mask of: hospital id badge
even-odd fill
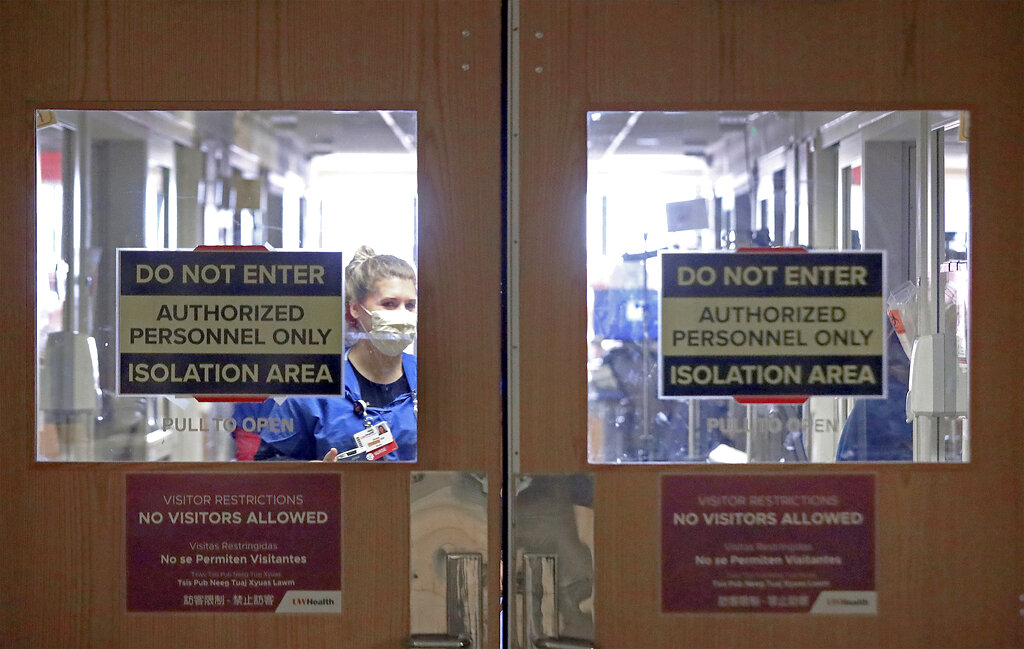
[[[381,421],[368,427],[354,436],[357,447],[360,451],[366,450],[366,459],[372,461],[380,458],[398,448],[387,422]]]

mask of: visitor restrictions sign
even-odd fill
[[[795,476],[741,475],[665,475],[661,477],[662,589],[662,611],[668,613],[803,613],[839,615],[877,615],[877,593],[875,589],[875,476],[867,474],[843,475],[831,474]]]
[[[128,473],[125,484],[125,562],[126,608],[128,612],[251,613],[341,613],[342,490],[340,474]]]
[[[341,253],[316,251],[261,251],[242,250],[180,251],[119,249],[118,254],[118,324],[119,390],[121,394],[178,395],[340,395],[342,382],[343,267]]]
[[[884,394],[884,363],[883,252],[806,253],[802,252],[732,252],[728,253],[662,253],[662,296],[660,329],[661,395],[665,397],[783,396],[880,396]]]

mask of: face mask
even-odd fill
[[[369,311],[361,307],[371,318],[371,329],[366,333],[370,341],[381,353],[390,356],[397,356],[413,342],[416,332],[416,313],[405,309]]]

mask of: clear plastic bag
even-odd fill
[[[913,344],[918,335],[917,311],[918,287],[912,281],[906,281],[894,289],[890,294],[886,302],[886,311],[903,349],[909,358],[912,351]]]

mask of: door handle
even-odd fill
[[[594,642],[577,638],[561,637],[555,638],[545,637],[534,639],[534,644],[537,649],[596,649]]]
[[[446,554],[446,624],[447,628],[445,633],[412,633],[406,642],[406,647],[435,648],[465,648],[482,646],[483,633],[483,558],[481,553],[461,552]]]
[[[460,635],[442,634],[412,634],[407,641],[406,646],[412,648],[435,648],[439,649],[456,648],[467,648],[472,647],[472,643],[469,637]]]
[[[558,562],[557,555],[549,554],[527,553],[523,555],[525,571],[524,580],[526,606],[524,608],[527,649],[596,649],[595,643],[591,640],[569,637],[557,636],[560,626],[557,566]],[[555,635],[545,633],[546,625]],[[545,618],[548,622],[545,626]]]

